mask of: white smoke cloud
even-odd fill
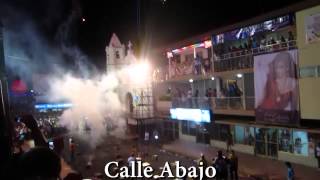
[[[54,100],[61,98],[67,99],[71,103],[73,104],[73,107],[63,112],[59,123],[68,128],[71,134],[80,138],[88,142],[93,147],[97,145],[107,132],[113,135],[120,136],[124,136],[125,124],[125,120],[123,116],[124,107],[120,101],[118,93],[116,91],[119,86],[119,80],[113,75],[103,76],[94,80],[90,79],[81,79],[68,74],[61,78],[53,80],[51,88],[51,98]],[[86,127],[90,129],[89,131],[85,131]]]

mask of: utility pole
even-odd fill
[[[4,175],[4,171],[7,164],[10,159],[12,147],[12,129],[9,112],[9,105],[8,88],[5,67],[4,47],[3,42],[4,42],[3,29],[2,23],[0,21],[0,179]]]

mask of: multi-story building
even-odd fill
[[[172,45],[160,50],[164,58],[169,63],[164,67],[159,67],[154,74],[155,107],[158,117],[162,117],[167,127],[171,128],[170,136],[175,139],[192,142],[209,144],[218,148],[227,149],[227,141],[234,143],[232,148],[237,151],[254,155],[293,162],[316,167],[315,147],[320,141],[320,93],[320,63],[317,59],[320,55],[320,6],[318,2],[312,1],[298,4],[259,16],[249,20],[213,30]]]

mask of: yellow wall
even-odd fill
[[[320,41],[310,44],[306,44],[305,25],[305,18],[311,15],[316,13],[320,13],[320,5],[311,8],[300,11],[296,13],[297,33],[297,37],[299,53],[299,67],[305,67],[309,66],[320,65]],[[299,81],[300,97],[300,101],[301,117],[307,119],[316,119],[320,120],[320,77],[309,77],[307,78],[300,78]]]

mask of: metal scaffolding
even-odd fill
[[[141,119],[150,118],[154,117],[154,108],[153,99],[152,86],[153,85],[149,84],[144,87],[138,88],[133,89],[133,103],[134,109],[133,107],[132,117],[135,119]]]

